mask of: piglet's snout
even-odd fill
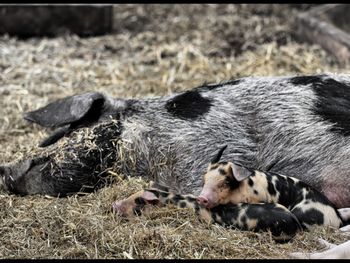
[[[120,201],[118,202],[113,202],[112,204],[112,208],[114,212],[120,215],[124,215],[125,211],[125,208],[121,202]]]
[[[209,202],[207,198],[203,196],[199,196],[198,198],[197,196],[197,202],[202,205],[206,207],[207,206]]]
[[[215,205],[214,198],[214,194],[209,190],[204,190],[203,188],[203,190],[199,196],[197,198],[197,202],[202,205],[206,207],[207,208],[211,208]]]

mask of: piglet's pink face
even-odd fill
[[[220,204],[226,204],[232,202],[232,200],[237,200],[238,203],[240,198],[232,198],[235,196],[239,197],[240,188],[243,184],[242,183],[251,173],[243,167],[236,165],[230,162],[223,162],[219,163],[211,164],[208,166],[207,173],[203,177],[204,184],[201,192],[197,199],[198,202],[207,208],[212,208]]]
[[[128,218],[131,218],[135,216],[139,216],[143,213],[147,213],[152,206],[157,205],[159,201],[157,196],[153,193],[148,191],[142,190],[132,195],[125,199],[118,201],[116,201],[112,203],[112,208],[117,215]]]
[[[198,202],[207,208],[212,208],[220,204],[224,204],[229,202],[230,190],[228,177],[231,168],[224,165],[210,165],[207,172],[203,177],[204,184],[201,192],[197,199]]]

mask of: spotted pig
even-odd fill
[[[180,208],[190,208],[198,215],[201,220],[207,223],[217,223],[224,226],[231,227],[246,231],[271,231],[273,239],[277,242],[286,242],[292,239],[301,228],[297,219],[288,209],[281,205],[270,203],[248,204],[244,203],[219,205],[211,209],[208,209],[198,203],[195,196],[191,195],[182,195],[169,192],[155,188],[149,188],[138,192],[123,200],[114,202],[112,206],[114,210],[118,215],[129,218],[143,214],[148,214],[154,206],[163,206],[169,204],[173,204]]]
[[[296,178],[282,175],[271,172],[265,172],[254,170],[232,162],[219,162],[221,156],[227,145],[221,148],[208,167],[207,172],[204,176],[204,185],[202,191],[196,201],[208,208],[212,208],[222,204],[255,203],[277,203],[282,205],[292,212],[298,219],[305,230],[313,225],[328,225],[338,228],[344,225],[343,219],[334,205],[321,193],[307,184]]]
[[[247,77],[214,84],[204,84],[194,88],[185,86],[186,91],[159,97],[141,99],[125,98],[112,98],[100,92],[90,92],[66,97],[24,114],[26,120],[48,129],[48,136],[40,145],[45,148],[33,149],[33,153],[14,163],[0,165],[0,184],[10,192],[22,195],[33,194],[42,194],[54,196],[66,196],[82,191],[93,191],[108,184],[107,177],[110,171],[130,176],[141,176],[148,180],[153,180],[172,187],[175,192],[198,195],[201,190],[201,174],[205,171],[213,153],[222,142],[235,146],[226,151],[223,157],[228,160],[236,160],[244,166],[293,176],[318,190],[339,208],[350,207],[350,88],[350,75],[322,74],[320,75],[268,77]]]

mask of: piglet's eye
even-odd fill
[[[229,181],[226,181],[226,180],[222,182],[221,186],[222,188],[226,188],[229,187]]]

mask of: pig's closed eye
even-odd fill
[[[220,185],[220,188],[228,188],[230,184],[228,180],[223,181]]]

